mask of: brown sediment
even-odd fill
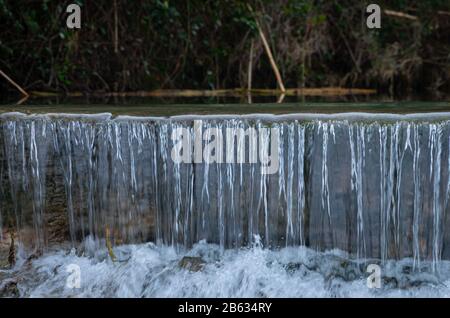
[[[116,261],[116,257],[113,251],[110,236],[110,231],[108,227],[106,227],[105,232],[106,245],[108,250],[108,253],[112,261],[114,262]]]

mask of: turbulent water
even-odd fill
[[[155,245],[151,243],[136,245],[123,245],[114,249],[118,260],[113,264],[105,248],[98,248],[94,241],[88,239],[80,250],[50,252],[28,265],[19,265],[8,274],[13,277],[19,277],[17,287],[22,297],[259,297],[450,297],[450,262],[442,261],[439,266],[439,274],[431,273],[431,263],[424,264],[421,271],[413,271],[413,260],[389,261],[382,265],[381,288],[368,288],[366,268],[371,261],[350,261],[346,253],[339,251],[316,252],[304,247],[291,247],[275,250],[263,249],[259,243],[249,248],[223,250],[217,245],[201,242],[188,251],[181,252],[172,247]],[[202,261],[200,270],[191,270],[180,265],[185,254]],[[79,270],[79,285],[75,289],[73,283],[74,267]]]
[[[171,272],[171,263],[198,241],[209,242],[207,250],[221,251],[220,265],[207,263],[206,272],[192,274],[177,270],[174,281],[160,273],[145,286],[124,290],[118,287],[115,295],[141,295],[156,296],[165,291],[170,295],[220,293],[238,295],[299,295],[322,274],[312,271],[311,279],[294,281],[281,264],[268,266],[268,261],[292,253],[292,257],[302,257],[306,247],[316,251],[344,250],[352,260],[378,259],[385,265],[391,260],[409,259],[416,273],[424,267],[437,274],[450,255],[448,200],[450,192],[449,167],[450,114],[439,114],[398,116],[353,114],[329,115],[190,116],[166,118],[113,117],[108,114],[89,116],[53,114],[43,115],[9,114],[0,115],[0,226],[18,228],[17,236],[27,249],[49,250],[57,243],[68,241],[75,247],[89,236],[100,242],[106,235],[116,248],[127,243],[132,262],[118,265],[60,252],[46,256],[34,264],[37,271],[72,262],[81,262],[89,274],[98,267],[102,272],[98,279],[109,281],[108,275],[120,275],[139,281],[145,273],[134,273],[139,267],[139,256],[150,263],[144,272],[154,272],[151,266]],[[188,163],[173,161],[172,156],[178,130],[187,132],[193,146],[200,139],[200,148],[187,155]],[[234,152],[232,161],[216,149],[214,162],[206,163],[201,152],[214,142],[227,148],[229,132]],[[243,278],[250,284],[264,284],[260,289],[248,285],[245,290],[233,289],[216,290],[227,275],[233,275],[237,285]],[[239,263],[252,260],[261,264],[260,272],[226,273]],[[271,160],[279,158],[276,173],[266,174],[261,160],[264,150]],[[358,284],[365,284],[364,278],[345,285],[338,295],[357,295]],[[82,291],[83,295],[106,294],[106,286],[90,286]],[[255,236],[260,237],[265,249],[249,249]],[[333,296],[332,288],[320,288],[310,294]],[[27,292],[41,296],[52,288],[44,283],[46,292],[37,288]],[[257,135],[256,144],[244,133],[253,128]],[[153,290],[163,281],[171,287],[164,291]],[[48,280],[57,287],[62,274]],[[190,285],[177,290],[176,279]],[[134,244],[152,241],[155,247]]]

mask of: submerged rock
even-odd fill
[[[20,296],[20,294],[17,285],[17,279],[13,279],[9,278],[11,279],[6,279],[2,281],[0,281],[0,298],[16,298]]]
[[[301,270],[304,265],[301,263],[297,263],[291,262],[287,264],[284,267],[287,273],[292,274],[293,274]]]
[[[18,247],[16,241],[15,243],[15,238],[14,234],[7,233],[2,241],[0,241],[0,269],[4,269],[13,267],[15,265],[16,259],[16,251]]]
[[[433,275],[429,274],[417,274],[417,276],[407,275],[398,277],[386,276],[382,277],[383,284],[384,288],[399,289],[409,289],[415,287],[431,286],[435,286],[439,285],[439,281],[437,277]]]
[[[10,247],[8,255],[8,262],[11,267],[12,267],[15,265],[16,261],[16,249],[14,237],[14,233],[11,233],[10,239],[11,239]]]
[[[20,292],[20,297],[427,297],[431,296],[448,297],[450,293],[450,262],[442,261],[438,274],[426,263],[414,267],[411,259],[380,263],[382,285],[380,289],[367,287],[367,279],[370,273],[366,272],[367,265],[378,263],[373,259],[361,260],[352,259],[344,253],[323,253],[311,250],[287,248],[272,250],[256,248],[224,251],[217,260],[206,255],[214,255],[218,249],[218,245],[208,244],[200,244],[180,255],[173,247],[163,246],[154,246],[149,244],[122,246],[116,248],[118,259],[129,257],[130,261],[119,264],[107,261],[107,252],[102,242],[103,252],[102,257],[85,255],[79,256],[73,251],[49,251],[37,258],[23,262],[24,258],[20,258],[14,269],[0,271],[1,297],[14,297]],[[70,264],[79,264],[82,274],[82,284],[80,289],[71,289],[66,287],[68,275],[67,269]]]
[[[186,256],[182,258],[178,264],[180,268],[183,268],[193,272],[197,272],[202,270],[204,267],[206,263],[203,259],[199,257],[194,257]]]

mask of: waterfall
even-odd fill
[[[348,251],[357,258],[377,258],[384,260],[411,257],[418,268],[423,260],[431,260],[436,266],[442,258],[450,259],[448,224],[450,122],[448,116],[338,115],[233,116],[190,116],[166,118],[114,117],[108,114],[89,116],[63,115],[28,115],[9,113],[0,116],[0,228],[12,227],[17,230],[19,239],[36,248],[45,248],[54,243],[66,240],[74,245],[88,236],[100,239],[109,231],[113,244],[120,244],[149,241],[184,248],[202,240],[219,244],[221,248],[237,248],[251,244],[255,236],[260,236],[265,246],[273,248],[304,245],[320,250],[336,248]],[[178,131],[187,134],[189,148],[180,152],[185,161],[174,161],[172,157]],[[274,174],[265,166],[278,160]]]

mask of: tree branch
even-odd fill
[[[9,82],[19,90],[24,96],[28,97],[30,95],[27,92],[14,81],[2,71],[0,69],[0,75],[1,75]]]
[[[417,16],[415,16],[405,13],[397,11],[389,10],[384,10],[384,12],[386,15],[394,17],[407,19],[416,21],[419,20]]]

